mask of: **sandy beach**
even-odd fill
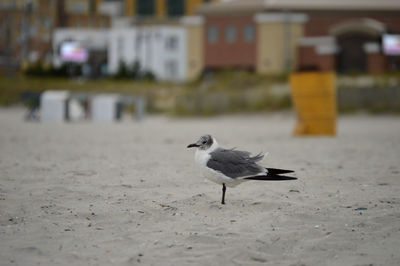
[[[161,116],[148,116],[142,123],[126,119],[119,123],[111,124],[80,123],[48,124],[23,121],[24,110],[17,108],[2,109],[0,115],[0,265],[300,265],[400,265],[400,116],[347,115],[338,119],[338,137],[292,137],[294,118],[292,113],[223,116],[214,118],[191,118],[179,119]],[[276,182],[247,182],[226,192],[226,205],[220,205],[221,187],[202,178],[194,166],[194,150],[186,149],[187,145],[206,132],[215,136],[221,146],[228,148],[234,147],[254,152],[269,152],[269,156],[262,161],[265,166],[295,170],[298,181]]]

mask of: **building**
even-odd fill
[[[197,12],[205,17],[205,34],[204,41],[205,67],[209,69],[226,68],[242,68],[254,70],[259,73],[277,73],[289,71],[298,68],[309,69],[334,70],[342,72],[364,71],[373,73],[380,72],[393,68],[398,68],[399,62],[398,56],[388,56],[383,53],[382,44],[382,35],[390,33],[400,33],[400,2],[395,0],[384,0],[380,1],[366,0],[347,1],[343,0],[330,1],[326,0],[285,0],[275,1],[253,0],[234,0],[227,2],[212,3],[201,6]]]
[[[216,2],[219,0],[124,0],[124,16],[113,20],[110,36],[110,47],[108,59],[109,72],[113,74],[117,72],[121,62],[129,66],[136,64],[140,65],[141,71],[153,73],[158,80],[170,80],[177,81],[192,80],[198,77],[202,72],[204,68],[203,35],[203,19],[192,15],[198,7],[207,2]]]
[[[198,13],[204,16],[205,20],[205,35],[204,40],[205,68],[210,69],[233,68],[239,68],[253,70],[259,73],[265,74],[274,73],[280,73],[294,67],[296,62],[296,40],[303,36],[303,24],[307,21],[307,16],[301,13],[294,12],[290,13],[284,12],[262,12],[265,10],[264,5],[267,1],[256,0],[240,1],[233,1],[207,4],[199,8]]]
[[[16,0],[18,1],[0,0],[0,34],[3,38],[0,38],[0,46],[1,68],[11,66],[17,68],[20,62],[27,59],[34,61],[39,59],[48,60],[51,58],[51,41],[53,29],[62,24],[62,17],[60,11],[62,7],[61,2],[53,0],[36,0],[28,1]]]
[[[52,45],[53,31],[57,28],[69,27],[82,28],[108,28],[111,23],[111,17],[122,15],[123,0],[118,1],[94,0],[0,0],[0,36],[0,69],[12,69],[17,71],[21,62],[42,60],[43,61],[52,61]]]
[[[111,75],[115,74],[119,71],[122,64],[128,68],[137,67],[140,74],[152,73],[157,80],[181,82],[197,78],[203,70],[203,21],[201,17],[182,17],[176,24],[154,24],[136,25],[125,19],[116,20],[110,29],[80,28],[63,28],[55,29],[53,37],[53,65],[58,66],[65,64],[72,66],[81,63],[87,71],[85,75],[94,77],[105,74],[104,69]],[[80,54],[70,55],[66,54],[67,46],[74,45],[73,51]]]
[[[175,24],[155,24],[114,27],[110,30],[108,56],[108,69],[111,74],[118,72],[119,68],[122,63],[129,67],[138,66],[141,73],[152,73],[157,80],[172,81],[184,81],[196,78],[201,72],[203,68],[202,51],[202,19],[198,17],[185,17]]]
[[[75,42],[84,53],[88,52],[88,59],[80,62],[86,69],[90,68],[92,73],[102,73],[99,68],[103,69],[106,64],[111,74],[116,72],[121,60],[128,65],[137,63],[142,67],[141,71],[154,73],[158,79],[179,81],[196,78],[203,69],[203,51],[202,42],[203,34],[202,19],[185,16],[194,13],[195,7],[207,1],[201,0],[168,1],[150,0],[4,0],[0,0],[0,29],[5,38],[0,38],[0,64],[13,65],[16,72],[21,62],[28,61],[34,62],[38,60],[52,62],[56,67],[64,63],[78,63],[62,57],[61,50],[64,44],[69,45]],[[119,47],[125,47],[122,51]]]
[[[323,70],[335,70],[342,73],[355,73],[359,72],[378,73],[390,70],[400,69],[400,60],[399,55],[393,56],[386,54],[383,45],[383,40],[387,34],[400,34],[400,2],[393,0],[383,0],[378,2],[369,0],[361,1],[346,1],[338,0],[334,2],[323,2],[319,4],[315,3],[310,7],[310,3],[305,1],[297,5],[293,5],[292,10],[303,12],[309,17],[308,21],[304,25],[304,37],[299,40],[298,45],[298,51],[299,57],[298,68],[315,68]]]

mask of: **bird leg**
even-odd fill
[[[224,183],[221,185],[223,185],[222,190],[222,199],[221,204],[225,204],[225,197],[226,187]]]

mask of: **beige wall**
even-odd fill
[[[135,5],[136,3],[132,0],[124,0],[124,11],[123,11],[125,16],[132,16],[134,15],[136,11],[136,7]]]
[[[261,23],[257,24],[257,58],[256,69],[259,74],[275,74],[287,71],[285,64],[285,24],[282,22],[269,22],[265,23]],[[291,66],[293,69],[296,65],[296,40],[303,36],[303,23],[292,23],[290,26],[290,50]]]
[[[192,80],[198,78],[201,74],[203,70],[204,66],[203,45],[203,25],[202,24],[198,25],[186,25],[187,33],[187,79]]]

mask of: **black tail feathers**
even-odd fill
[[[271,168],[266,168],[268,171],[267,175],[258,176],[248,177],[244,179],[252,180],[256,180],[273,181],[278,181],[293,180],[297,180],[297,178],[288,176],[281,175],[281,174],[292,173],[295,171],[291,170],[279,169]]]
[[[268,172],[268,175],[276,175],[290,173],[295,172],[292,170],[279,169],[273,168],[266,168]]]
[[[258,176],[248,177],[244,179],[251,180],[269,181],[278,181],[293,180],[297,180],[297,178],[288,176],[274,175],[267,174],[269,175],[262,176]]]

